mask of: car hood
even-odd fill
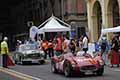
[[[94,58],[90,58],[82,57],[72,57],[73,62],[74,61],[80,66],[93,65],[97,65],[98,63]]]

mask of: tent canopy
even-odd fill
[[[103,34],[111,32],[120,32],[120,26],[111,28],[103,29],[102,28],[102,32]]]
[[[38,30],[38,34],[39,32],[63,32],[63,31],[70,31],[70,25],[55,17],[53,15],[48,19],[44,23],[37,27],[40,29]],[[44,26],[43,25],[44,25]],[[42,26],[43,26],[43,27]],[[41,28],[42,27],[42,28]]]
[[[101,30],[101,34],[99,40],[101,39],[104,34],[112,32],[120,32],[120,26],[116,26],[118,27],[109,28],[103,29]]]

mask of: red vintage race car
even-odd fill
[[[84,73],[90,72],[94,73],[100,76],[102,76],[104,71],[104,61],[102,59],[101,55],[97,55],[93,57],[92,56],[87,54],[88,55],[80,56],[75,56],[71,54],[73,53],[66,53],[68,54],[63,54],[59,57],[56,56],[52,57],[51,62],[51,70],[53,73],[62,72],[64,73],[66,77],[68,77],[72,75],[73,74],[77,74],[79,73],[81,75],[86,74]]]

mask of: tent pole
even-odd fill
[[[72,39],[71,34],[71,26],[68,27],[70,28],[69,35],[69,39]]]
[[[45,31],[43,34],[43,39],[45,39]]]

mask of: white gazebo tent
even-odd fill
[[[52,15],[50,18],[49,18],[39,26],[38,27],[38,34],[42,32],[43,34],[44,32],[43,36],[45,37],[45,32],[64,32],[69,31],[69,35],[70,34],[71,28],[72,27],[68,24],[64,22],[58,18]]]
[[[38,34],[39,32],[65,32],[65,31],[70,31],[70,25],[57,18],[57,17],[54,16],[51,16],[49,19],[46,20],[44,23],[37,27],[40,29],[38,30]],[[61,24],[62,23],[62,24]],[[44,26],[43,25],[44,25]],[[42,27],[43,26],[43,27]]]
[[[103,34],[111,32],[120,32],[120,26],[111,28],[103,29],[102,28],[102,32]]]
[[[101,30],[101,35],[99,39],[100,40],[103,35],[107,33],[114,32],[112,33],[116,32],[120,32],[120,26],[116,26],[118,27],[108,28],[106,28]]]

